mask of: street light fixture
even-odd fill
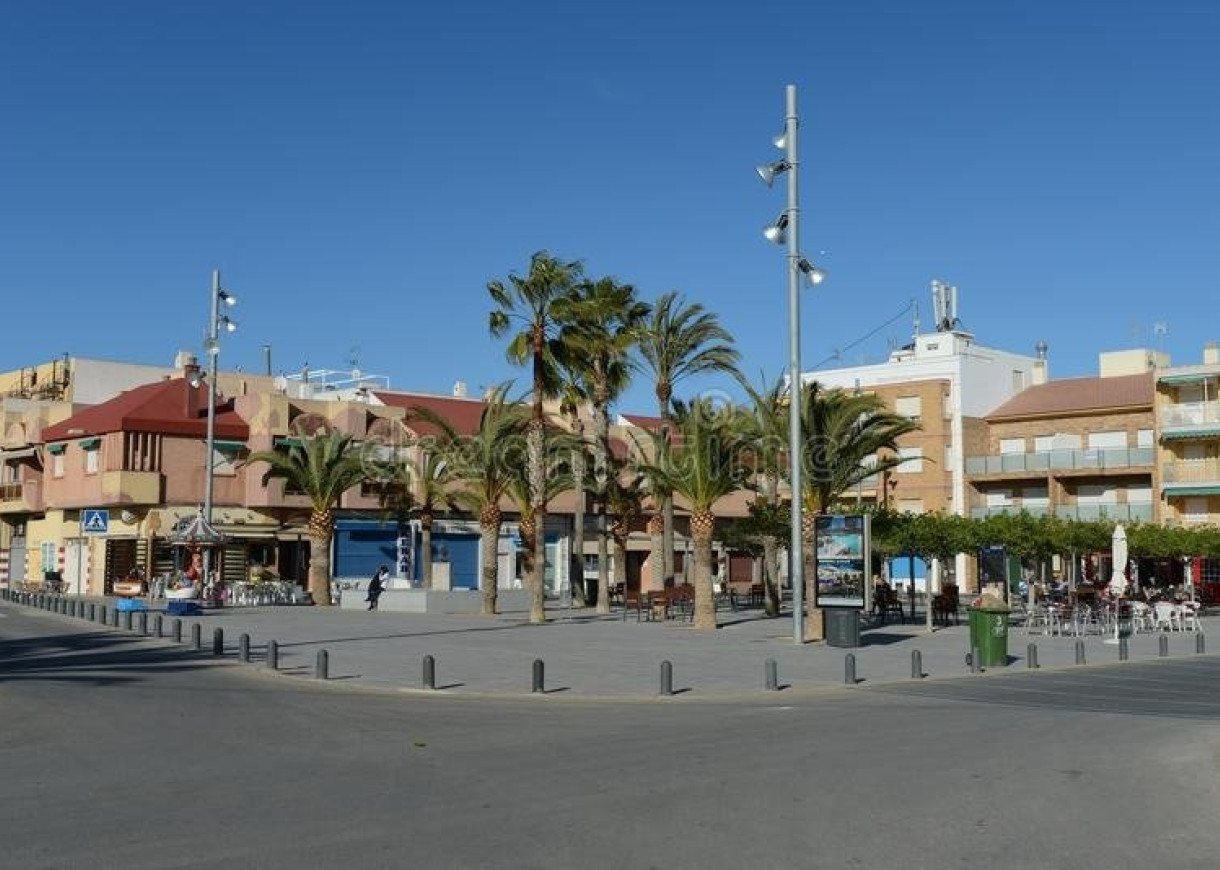
[[[209,358],[207,419],[206,430],[206,460],[204,518],[208,524],[212,524],[215,468],[215,412],[221,328],[230,333],[237,329],[237,323],[221,312],[221,304],[231,308],[237,301],[234,295],[221,288],[219,270],[214,270],[211,291],[210,318],[204,346]],[[205,575],[210,577],[211,548],[205,550]]]
[[[819,284],[827,277],[824,271],[800,255],[798,228],[799,209],[797,140],[798,122],[795,84],[786,86],[786,114],[784,131],[772,139],[774,145],[785,152],[784,159],[755,168],[769,188],[779,174],[788,174],[787,207],[774,224],[764,230],[765,239],[774,243],[787,246],[789,314],[789,455],[792,498],[789,578],[792,586],[794,634],[794,643],[804,643],[804,587],[801,461],[801,427],[800,314],[799,295],[800,281],[802,274],[811,287]]]

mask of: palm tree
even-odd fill
[[[286,453],[275,450],[254,452],[244,461],[246,465],[262,462],[268,464],[262,478],[264,487],[271,479],[284,479],[286,489],[304,493],[311,503],[311,513],[308,523],[310,554],[308,570],[308,588],[315,605],[326,606],[331,605],[331,583],[330,550],[334,526],[333,512],[343,493],[368,477],[361,453],[353,446],[352,437],[336,430],[320,430],[310,435],[298,431],[298,439]]]
[[[572,553],[569,568],[569,595],[579,595],[581,605],[587,605],[588,599],[584,586],[585,515],[588,491],[586,476],[586,451],[584,422],[581,416],[581,408],[586,399],[580,376],[570,364],[564,367],[564,380],[560,395],[560,412],[568,422],[572,434],[577,444],[571,451],[571,471],[576,493],[574,504]]]
[[[538,534],[537,520],[532,497],[532,491],[527,468],[519,463],[512,469],[507,494],[515,505],[519,518],[519,529],[522,547],[522,567],[526,585],[531,595],[530,623],[541,624],[546,622],[544,584],[536,578],[545,578],[545,545],[539,546],[539,540],[545,540],[545,536]],[[566,464],[561,461],[557,463],[548,463],[545,497],[549,500],[571,486],[571,475]],[[552,438],[547,442],[551,448],[550,455],[558,459],[562,454],[573,446],[571,438]],[[541,564],[543,571],[534,570]]]
[[[445,463],[459,488],[450,495],[455,503],[478,516],[480,531],[480,586],[482,593],[481,614],[495,615],[498,603],[497,549],[502,518],[500,501],[509,491],[516,469],[521,468],[529,419],[523,406],[506,400],[507,387],[501,386],[493,391],[483,406],[477,431],[469,437],[462,437],[446,418],[426,408],[412,409],[416,418],[433,424],[440,432],[423,440],[425,449],[439,456]]]
[[[784,381],[780,379],[770,382],[765,379],[757,389],[742,378],[741,382],[751,400],[750,413],[745,418],[748,436],[752,446],[752,457],[759,497],[750,505],[752,524],[757,530],[762,547],[765,584],[767,589],[766,612],[768,616],[778,616],[780,609],[779,550],[781,537],[777,520],[784,512],[779,502],[779,484],[791,476],[788,465],[789,411]]]
[[[732,337],[720,324],[718,318],[698,303],[687,303],[679,294],[671,292],[661,296],[653,307],[650,315],[639,331],[638,344],[640,359],[637,364],[651,375],[664,430],[672,428],[671,403],[676,385],[688,376],[717,372],[734,372],[739,353],[732,345]],[[667,581],[673,576],[673,507],[671,498],[666,498],[663,509],[664,535],[664,559],[663,574]]]
[[[395,464],[382,504],[387,501],[401,513],[418,515],[420,523],[421,540],[420,549],[420,570],[421,584],[424,589],[431,589],[433,584],[432,537],[437,512],[450,505],[449,488],[454,479],[450,467],[442,455],[434,451],[424,450],[418,442],[419,457],[408,457]]]
[[[744,486],[748,470],[743,461],[743,451],[748,446],[742,437],[740,416],[735,408],[717,410],[709,399],[697,399],[688,406],[676,405],[673,422],[675,439],[664,465],[653,465],[645,472],[665,479],[670,490],[688,503],[691,512],[690,527],[694,544],[695,628],[711,629],[716,627],[714,598],[711,569],[712,557],[711,547],[715,522],[714,507],[717,501]]]
[[[609,425],[610,406],[629,386],[631,378],[630,355],[638,339],[640,327],[651,309],[648,305],[636,300],[634,287],[616,282],[612,277],[581,283],[571,318],[562,331],[563,341],[571,356],[571,369],[592,406],[594,431],[593,436],[594,469],[599,486],[606,486],[610,458]],[[598,612],[609,613],[609,602],[605,596],[608,581],[605,555],[608,533],[606,501],[602,497],[598,502],[599,525]]]
[[[606,514],[610,518],[609,529],[614,555],[614,584],[625,592],[627,580],[627,546],[631,530],[642,514],[645,495],[641,488],[644,476],[638,473],[624,480],[624,474],[627,470],[627,463],[620,461],[612,461],[603,497]]]
[[[899,437],[921,429],[919,422],[890,411],[875,394],[854,394],[838,389],[825,391],[815,381],[804,385],[801,410],[802,450],[802,504],[804,512],[802,524],[805,595],[809,616],[806,622],[806,639],[821,639],[820,610],[815,606],[814,587],[813,541],[816,515],[827,511],[845,493],[867,477],[886,472],[905,461],[896,455]]]
[[[583,269],[579,262],[564,262],[543,251],[532,255],[528,275],[510,274],[507,283],[496,279],[486,286],[495,308],[489,314],[489,328],[493,337],[500,337],[509,331],[514,320],[520,321],[522,329],[511,337],[506,352],[507,360],[516,365],[530,364],[532,369],[531,416],[527,439],[532,515],[536,524],[537,548],[541,551],[545,545],[542,539],[546,509],[544,400],[558,396],[561,384],[561,367],[567,356],[558,330],[570,315],[574,289],[580,280]],[[540,588],[544,581],[542,560],[535,560],[533,582]]]

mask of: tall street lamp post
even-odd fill
[[[204,512],[204,520],[211,526],[213,515],[215,462],[215,412],[221,330],[231,333],[237,329],[237,323],[221,310],[222,303],[226,308],[236,305],[236,297],[221,287],[219,270],[214,270],[212,278],[209,327],[205,340],[205,349],[209,358],[207,417],[206,430],[206,462]],[[204,552],[208,562],[205,566],[205,574],[210,577],[211,548]]]
[[[789,312],[789,452],[791,497],[791,533],[789,556],[793,603],[794,643],[802,644],[805,638],[802,491],[801,409],[800,334],[800,281],[802,273],[812,286],[825,280],[825,272],[801,256],[799,246],[798,145],[797,86],[789,84],[786,88],[786,115],[784,132],[773,140],[775,146],[785,151],[785,157],[776,162],[759,166],[757,170],[763,181],[770,187],[777,175],[787,173],[787,206],[776,222],[764,231],[764,237],[776,244],[786,244]]]

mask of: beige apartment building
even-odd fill
[[[1202,364],[1162,368],[1157,371],[1155,401],[1159,430],[1158,453],[1158,481],[1163,521],[1169,524],[1220,524],[1220,349],[1213,343],[1204,348]]]

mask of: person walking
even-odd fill
[[[387,566],[384,565],[380,567],[371,580],[368,587],[366,600],[369,605],[367,609],[371,611],[378,609],[378,601],[384,589],[389,577],[389,571]]]

